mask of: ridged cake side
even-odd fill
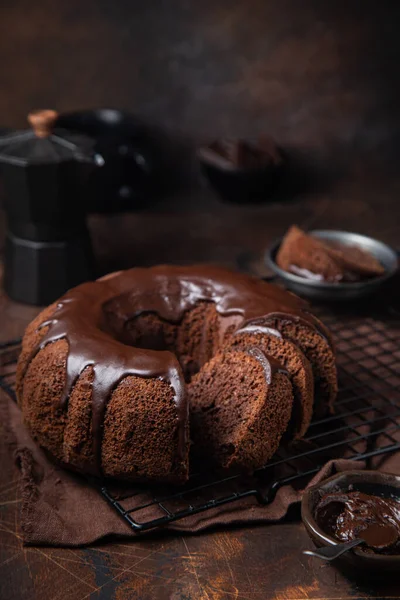
[[[26,330],[17,371],[17,395],[26,423],[34,438],[56,461],[76,471],[97,474],[95,450],[92,426],[92,416],[94,366],[87,366],[75,381],[66,405],[61,402],[65,390],[68,343],[65,338],[48,343],[36,353],[32,354],[48,331],[48,326],[40,327],[54,315],[56,305],[52,305],[38,316]],[[185,427],[185,437],[189,441],[188,420],[182,425],[177,416],[174,390],[168,382],[159,379],[128,375],[118,382],[107,401],[101,447],[101,473],[105,476],[137,480],[183,482],[188,478],[188,441],[181,457],[178,451],[179,427]]]

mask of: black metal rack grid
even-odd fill
[[[101,484],[91,479],[90,484],[96,486],[103,497],[135,531],[139,532],[160,527],[177,520],[249,497],[262,504],[270,503],[280,487],[290,484],[300,490],[329,459],[342,457],[377,466],[378,458],[400,449],[400,312],[388,306],[376,316],[348,315],[325,309],[316,312],[332,331],[337,345],[339,380],[339,393],[335,406],[335,414],[313,421],[305,439],[296,444],[282,447],[274,458],[251,476],[246,476],[199,469],[185,486],[125,487],[111,483]],[[13,340],[0,344],[0,387],[15,399],[15,366],[20,348],[20,340]]]

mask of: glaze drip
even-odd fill
[[[60,400],[61,407],[66,408],[71,391],[77,379],[86,367],[92,366],[94,373],[92,392],[92,416],[93,450],[97,462],[93,475],[101,475],[101,447],[104,416],[108,400],[120,381],[130,375],[146,377],[158,377],[170,383],[174,390],[179,422],[183,425],[178,428],[179,434],[178,447],[179,459],[183,459],[186,443],[183,426],[188,416],[188,406],[186,402],[182,371],[178,361],[173,352],[145,350],[124,345],[101,329],[102,299],[97,292],[96,285],[90,282],[77,287],[66,295],[57,305],[53,318],[43,323],[40,328],[49,328],[30,358],[29,363],[38,351],[49,343],[66,338],[69,347],[66,362],[66,378],[63,395]]]
[[[186,311],[193,307],[200,301],[214,302],[217,311],[224,316],[239,314],[243,319],[241,326],[262,320],[276,318],[294,322],[301,322],[311,327],[331,344],[330,334],[323,324],[309,312],[308,303],[287,291],[251,276],[212,266],[177,267],[171,266],[161,266],[148,269],[134,269],[118,275],[116,290],[121,292],[104,304],[104,312],[112,315],[114,324],[120,334],[127,322],[144,313],[156,313],[161,319],[174,323],[179,322]]]

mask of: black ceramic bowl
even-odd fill
[[[330,283],[308,279],[286,271],[280,268],[276,262],[276,257],[283,238],[275,241],[265,255],[265,261],[284,283],[290,289],[297,294],[314,300],[343,301],[352,300],[370,295],[379,291],[386,282],[394,276],[398,269],[398,258],[396,252],[387,245],[373,238],[352,232],[333,230],[315,230],[308,233],[319,239],[338,242],[344,245],[357,246],[371,253],[378,259],[385,269],[385,273],[380,276],[353,283]]]
[[[304,492],[301,508],[303,522],[309,535],[317,547],[329,545],[338,545],[339,541],[320,527],[315,518],[315,509],[321,498],[326,493],[342,491],[361,491],[368,494],[398,499],[400,503],[400,476],[372,471],[349,471],[335,475],[312,487]],[[344,565],[346,564],[352,567],[375,574],[386,571],[400,571],[400,555],[389,555],[368,553],[357,547],[343,555],[336,560]]]
[[[148,133],[141,123],[131,114],[120,110],[103,108],[60,114],[56,123],[56,128],[86,134],[95,140],[95,152],[103,158],[103,166],[95,170],[89,182],[88,192],[89,212],[115,212],[139,209],[145,207],[150,199],[154,199],[158,191],[158,175],[160,160],[157,151]]]
[[[202,174],[223,201],[240,204],[261,203],[268,200],[275,188],[279,179],[282,169],[282,159],[277,162],[272,160],[262,166],[249,168],[239,167],[210,160],[208,153],[209,147],[206,146],[198,148],[197,155],[200,165]]]

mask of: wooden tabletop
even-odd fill
[[[334,567],[305,556],[301,552],[312,545],[296,513],[290,521],[274,525],[215,531],[193,536],[161,535],[131,542],[113,541],[78,550],[22,546],[19,530],[20,499],[17,472],[0,433],[0,600],[7,600],[127,599],[154,600],[163,599],[180,600],[270,600],[370,598],[400,598],[399,580],[384,577],[379,581],[368,581],[365,575],[345,574]],[[400,179],[376,169],[355,167],[353,176],[344,176],[329,189],[319,190],[295,198],[258,207],[239,207],[222,204],[209,193],[197,191],[173,200],[166,199],[150,212],[108,217],[91,217],[90,224],[95,249],[103,271],[131,265],[161,262],[186,262],[213,261],[232,266],[250,265],[256,272],[265,272],[261,258],[263,250],[293,222],[308,228],[340,228],[373,235],[395,246],[399,245],[398,208]],[[0,336],[4,340],[19,336],[38,309],[11,302],[2,292],[0,299]]]

